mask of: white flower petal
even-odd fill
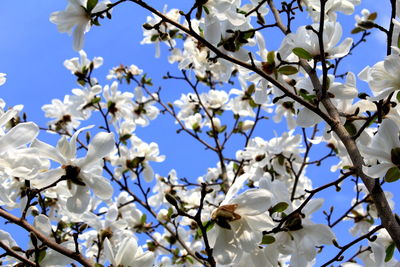
[[[250,189],[240,195],[232,200],[232,203],[238,204],[238,208],[234,211],[241,215],[255,215],[260,214],[268,210],[270,207],[271,198],[273,197],[272,193],[267,190],[263,189]]]
[[[40,173],[31,180],[31,185],[35,188],[40,189],[48,186],[54,183],[64,175],[66,174],[65,170],[61,168],[58,168],[54,169],[43,172]]]
[[[67,199],[67,208],[70,212],[78,214],[81,214],[86,211],[89,207],[90,199],[90,195],[89,188],[86,186],[77,186],[77,191],[76,189],[75,195]]]
[[[111,133],[100,132],[94,137],[92,141],[89,145],[87,154],[83,162],[82,163],[81,168],[87,168],[91,166],[92,164],[96,163],[104,157],[108,155],[114,148],[115,144],[114,139],[114,135],[115,134]]]
[[[133,266],[132,263],[134,262],[136,253],[138,248],[137,243],[135,239],[131,237],[126,237],[121,243],[119,247],[119,249],[115,257],[116,265],[117,266]]]
[[[9,149],[16,148],[21,147],[19,146],[25,145],[33,141],[36,137],[38,135],[39,129],[37,125],[31,122],[26,122],[28,123],[21,123],[17,125],[14,127],[3,136],[0,137],[0,152],[4,152]]]
[[[236,242],[233,231],[217,227],[217,235],[215,244],[213,250],[213,255],[217,263],[222,265],[226,265],[232,263],[236,258],[241,256],[241,251]]]
[[[50,221],[48,217],[42,214],[39,215],[34,218],[34,227],[40,231],[47,236],[49,236],[52,234],[52,230]]]
[[[84,182],[91,188],[96,196],[103,200],[107,200],[111,198],[113,193],[113,189],[109,181],[105,178],[101,176],[93,174],[94,173],[86,173],[81,171],[81,174],[80,174],[83,178]]]

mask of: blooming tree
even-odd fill
[[[8,107],[0,100],[0,218],[25,230],[29,240],[25,243],[6,230],[0,229],[1,264],[9,266],[157,266],[329,266],[334,263],[343,266],[400,266],[395,256],[400,247],[400,218],[395,214],[392,187],[400,178],[400,20],[400,2],[390,0],[389,25],[378,25],[377,14],[366,9],[355,15],[355,27],[351,33],[345,33],[337,15],[351,15],[362,0],[296,0],[288,1],[256,0],[195,0],[188,10],[170,9],[158,10],[143,0],[100,1],[96,0],[68,0],[66,10],[52,12],[50,19],[60,32],[73,33],[73,47],[80,56],[65,61],[64,66],[74,75],[79,86],[62,100],[55,99],[41,108],[49,119],[47,127],[28,121],[20,106]],[[176,69],[164,75],[164,79],[176,80],[191,91],[172,101],[166,100],[167,89],[160,89],[144,71],[130,61],[112,68],[107,76],[110,84],[101,84],[95,71],[103,65],[103,57],[89,58],[83,49],[85,34],[103,20],[112,19],[112,11],[132,4],[153,14],[136,29],[143,30],[143,44],[155,45],[158,58],[164,45],[168,60]],[[149,126],[155,119],[164,116],[173,117],[177,134],[187,134],[217,159],[200,177],[180,177],[178,165],[167,173],[156,173],[154,166],[164,161],[169,152],[160,150],[157,143],[143,141],[135,129]],[[382,31],[386,37],[387,56],[372,66],[367,66],[358,74],[342,65],[366,42],[372,31]],[[323,192],[335,189],[338,195],[343,187],[354,187],[353,200],[343,212],[324,206]],[[316,179],[306,172],[313,168],[334,178],[319,186],[312,186]],[[347,221],[352,240],[348,242],[334,230]],[[267,44],[277,30],[281,37],[279,49],[267,51]],[[272,138],[264,136],[265,129],[284,124],[286,130]],[[59,135],[58,144],[51,144],[38,137],[40,131]],[[6,74],[0,73],[0,86],[6,82]]]

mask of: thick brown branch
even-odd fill
[[[36,267],[37,266],[35,263],[24,257],[15,252],[12,248],[9,247],[1,241],[0,242],[0,247],[4,250],[5,250],[8,255],[24,263],[24,266],[32,266]]]
[[[26,221],[11,214],[4,209],[0,208],[0,216],[13,223],[23,228],[27,231],[35,234],[36,237],[50,248],[76,261],[86,267],[92,267],[93,263],[89,260],[80,254],[76,253],[59,244],[55,242],[45,235],[40,231],[31,225]]]

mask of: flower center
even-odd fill
[[[212,220],[214,220],[216,224],[223,228],[227,229],[231,229],[229,222],[235,221],[241,219],[241,216],[234,211],[238,208],[238,204],[231,204],[229,205],[223,205],[216,209],[212,214]]]
[[[65,170],[66,174],[61,177],[63,180],[67,180],[68,188],[71,189],[72,183],[78,185],[83,186],[87,185],[83,182],[82,178],[79,177],[80,169],[79,167],[71,165],[63,165],[62,168],[63,169]]]

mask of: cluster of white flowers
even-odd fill
[[[317,265],[317,256],[328,244],[343,250],[332,229],[341,220],[353,221],[348,231],[357,238],[370,234],[353,258],[340,264],[347,267],[364,266],[400,266],[393,256],[395,245],[386,230],[377,225],[378,211],[366,187],[354,178],[356,196],[349,205],[353,207],[337,222],[331,222],[333,210],[324,212],[328,223],[323,225],[312,215],[323,207],[324,199],[313,198],[316,193],[334,186],[339,190],[344,178],[356,174],[346,146],[333,130],[333,124],[318,128],[324,116],[331,116],[322,100],[328,100],[337,109],[335,123],[341,125],[360,152],[364,162],[362,177],[394,182],[400,179],[400,47],[391,47],[392,54],[360,72],[357,78],[368,83],[373,96],[359,92],[356,75],[350,71],[337,76],[337,66],[356,46],[351,38],[342,38],[343,30],[336,13],[352,14],[360,0],[307,0],[288,3],[282,3],[283,14],[305,10],[311,19],[309,26],[300,26],[293,32],[289,32],[291,17],[286,27],[279,22],[267,26],[266,22],[279,16],[279,12],[270,1],[250,0],[243,5],[240,0],[198,0],[188,14],[172,8],[146,19],[142,44],[154,44],[159,58],[161,43],[169,46],[169,63],[177,63],[184,77],[165,76],[186,81],[192,91],[167,104],[160,99],[158,93],[151,93],[152,80],[136,65],[120,65],[110,69],[106,78],[111,83],[103,85],[95,76],[95,70],[103,65],[101,56],[90,60],[82,49],[84,35],[100,18],[111,17],[111,7],[116,8],[118,2],[90,0],[68,0],[67,10],[51,13],[50,21],[56,24],[60,32],[74,32],[74,48],[81,55],[65,61],[64,65],[77,79],[78,87],[62,100],[56,99],[41,108],[50,119],[47,131],[61,136],[55,146],[38,139],[39,128],[34,122],[26,122],[19,106],[7,109],[4,101],[0,100],[0,213],[21,209],[21,219],[13,222],[23,225],[32,220],[31,239],[26,250],[20,249],[12,236],[0,229],[0,246],[15,252],[2,258],[2,264],[15,265],[22,258],[39,266],[63,266],[74,263],[73,257],[80,255],[95,266],[127,267],[132,266],[283,266],[304,267]],[[142,140],[135,129],[149,126],[161,113],[170,113],[176,120],[180,132],[185,131],[218,157],[218,162],[196,179],[178,176],[179,165],[166,175],[156,173],[155,164],[167,158],[156,142]],[[331,168],[333,175],[342,175],[334,182],[314,189],[308,166],[320,166],[325,159],[334,156],[338,159]],[[255,129],[271,116],[276,124],[284,120],[289,129],[268,139]],[[278,26],[286,34],[276,51],[268,51],[262,30]],[[364,8],[356,19],[356,33],[374,28],[375,15]],[[316,160],[312,160],[311,147],[325,142],[330,153]],[[244,146],[225,152],[231,136],[245,139]],[[102,127],[84,126],[96,115]],[[384,192],[390,208],[394,209],[393,194]],[[5,74],[0,73],[0,86],[6,82]],[[53,243],[71,252],[70,257]],[[145,6],[143,1],[130,1]],[[232,64],[232,58],[242,64]]]

